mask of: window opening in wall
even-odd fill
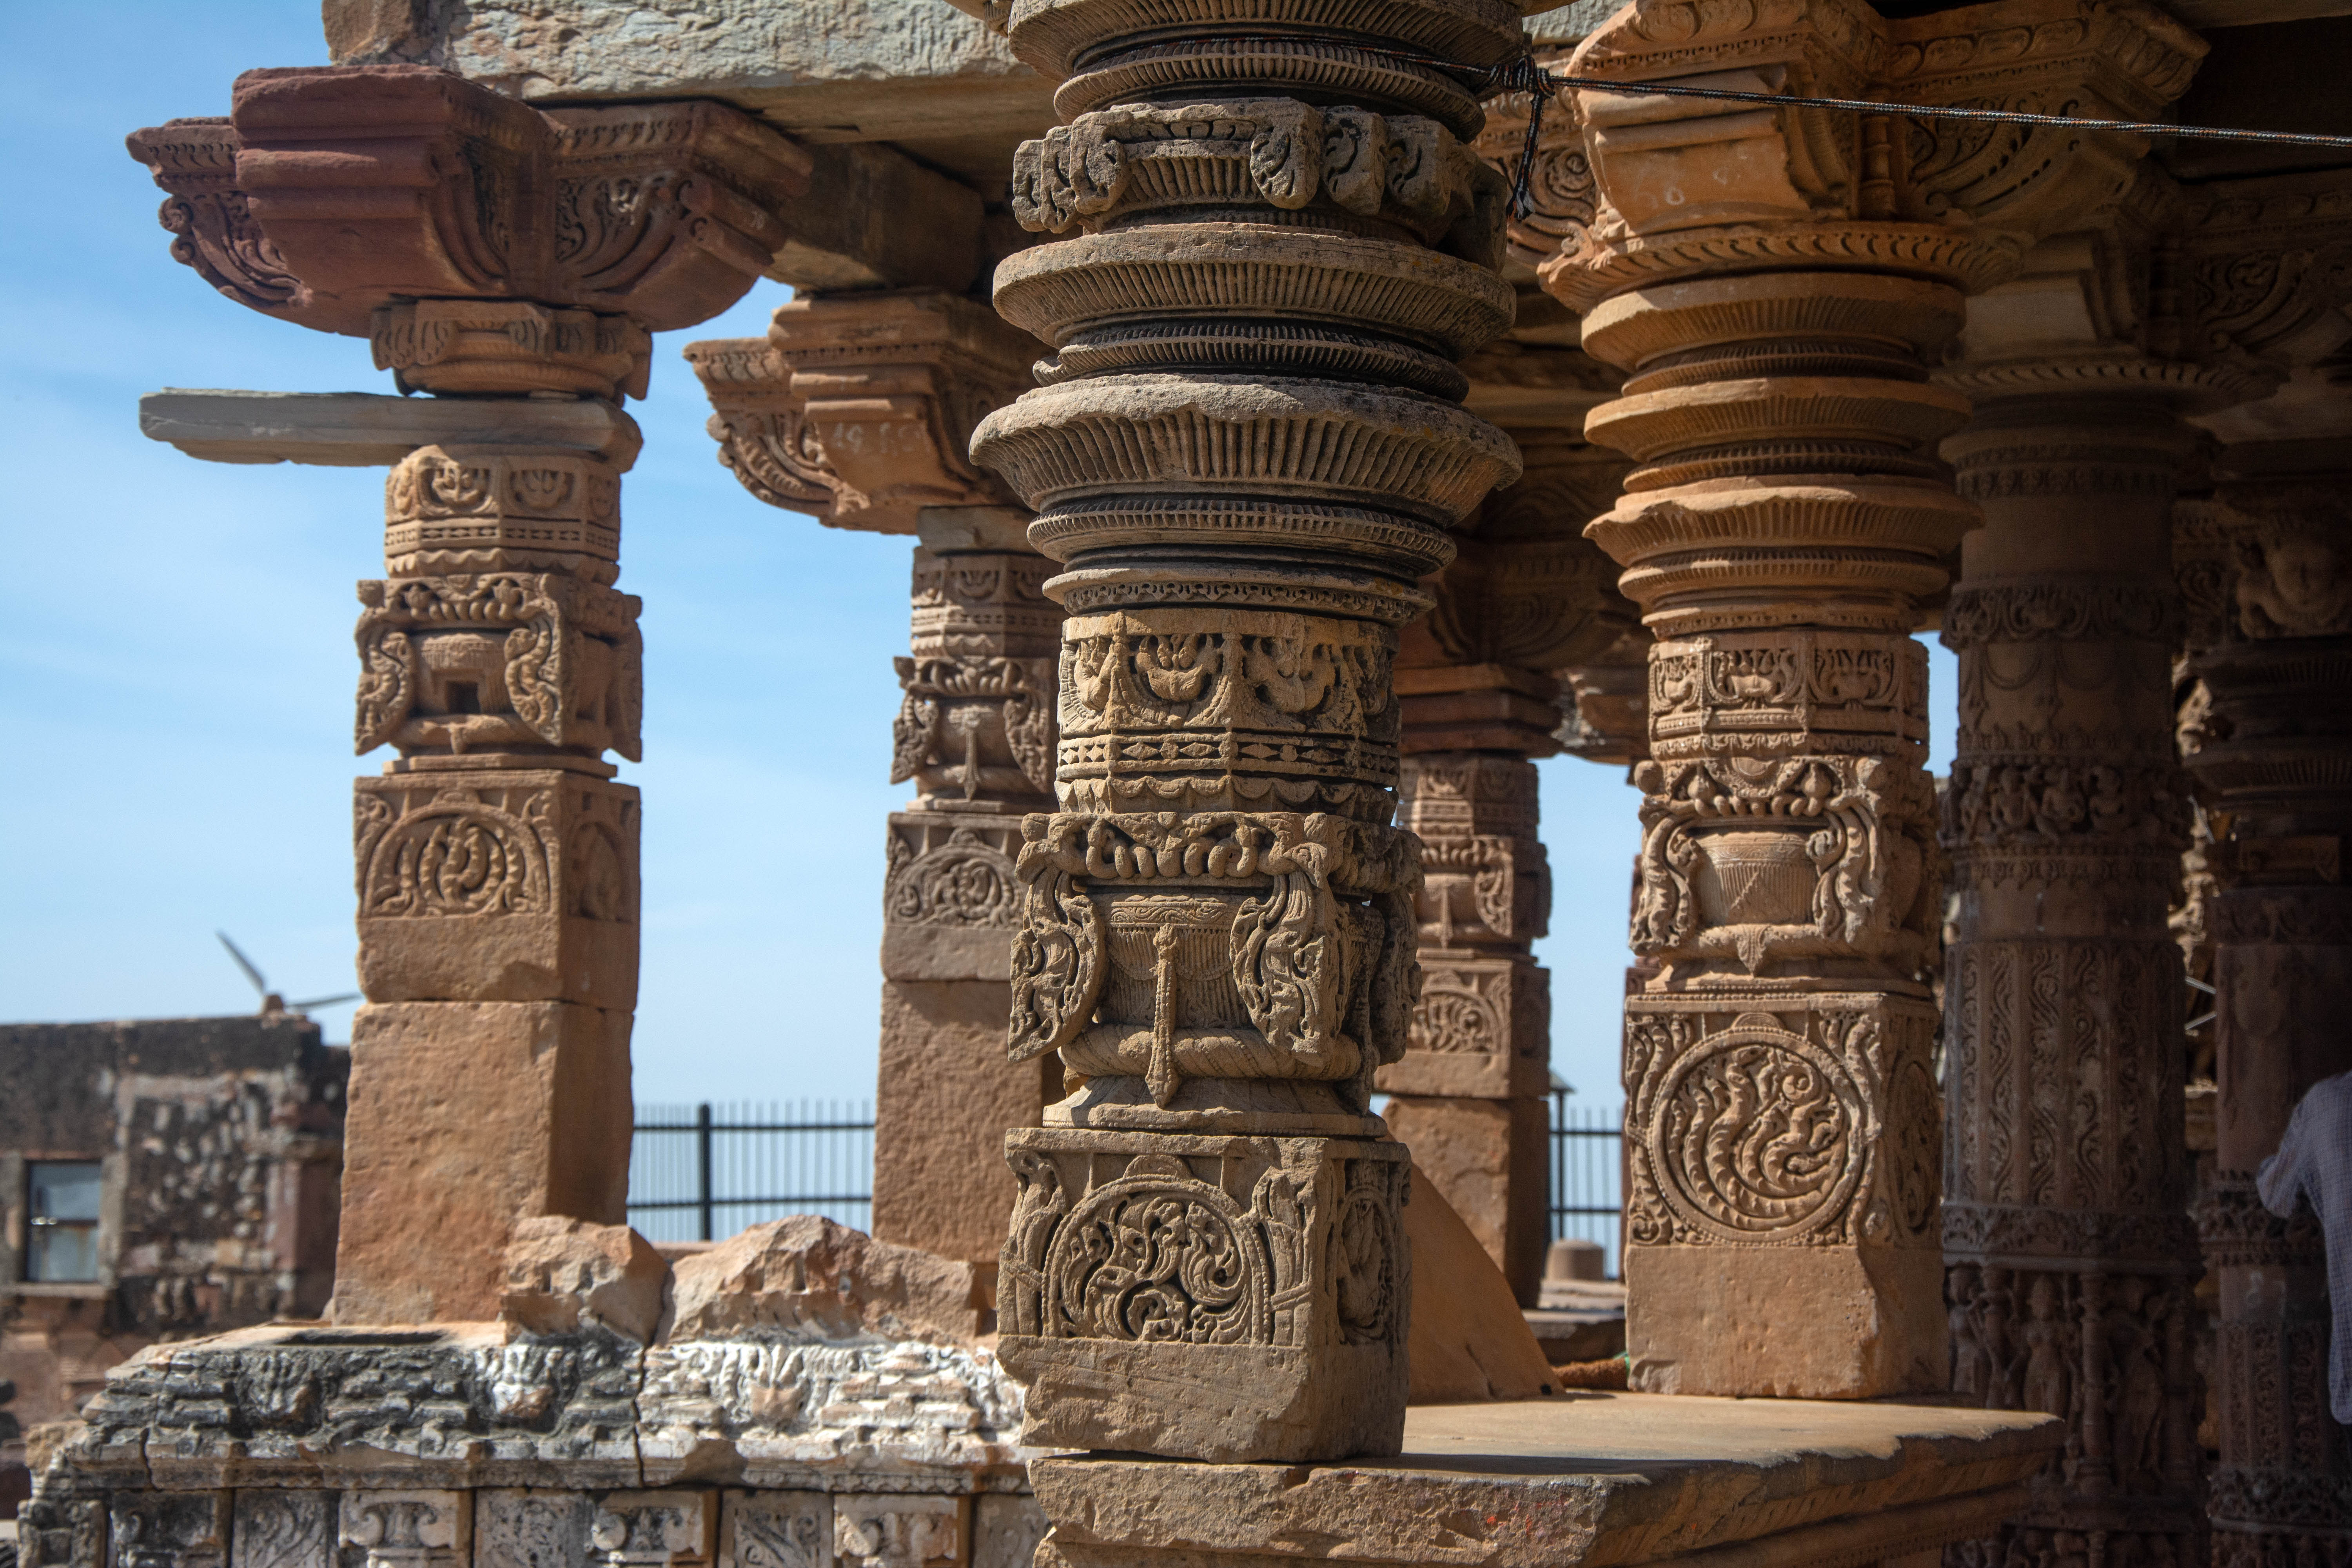
[[[28,1166],[30,1231],[26,1276],[29,1281],[52,1283],[95,1282],[100,1279],[98,1239],[101,1179],[99,1162],[35,1162]]]

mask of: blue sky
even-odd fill
[[[314,334],[234,306],[170,258],[152,181],[121,149],[127,132],[176,116],[225,113],[230,80],[244,68],[326,63],[315,0],[220,0],[199,8],[155,0],[78,0],[70,6],[0,5],[0,118],[19,153],[16,218],[0,229],[10,329],[0,336],[0,435],[11,483],[0,510],[0,726],[15,753],[1,781],[12,865],[0,881],[0,1020],[19,1021],[183,1016],[249,1011],[254,997],[212,935],[226,928],[289,996],[352,988],[350,779],[382,763],[352,757],[353,581],[381,574],[382,471],[200,464],[138,435],[136,398],[161,386],[391,391],[362,341]],[[622,587],[645,598],[647,761],[622,773],[645,791],[644,967],[635,1042],[640,1100],[869,1098],[874,1073],[883,818],[907,794],[887,783],[896,656],[907,648],[908,542],[835,531],[750,498],[715,461],[700,390],[677,352],[694,337],[757,335],[785,290],[764,283],[722,319],[657,339],[644,455],[625,483]],[[1591,1099],[1613,1099],[1627,875],[1636,839],[1633,796],[1616,770],[1558,759],[1541,765],[1557,909],[1540,953],[1554,975],[1555,1068]],[[1952,659],[1936,647],[1937,768],[1948,765]],[[320,1012],[331,1040],[348,1037],[347,1007]]]

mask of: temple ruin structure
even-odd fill
[[[783,1568],[1268,1568],[1300,1562],[1513,1568],[1677,1561],[1716,1568],[2352,1568],[2352,1445],[2327,1413],[2326,1239],[2315,1216],[2268,1215],[2252,1184],[2304,1091],[2352,1066],[2352,153],[2191,140],[2100,121],[2351,134],[2352,3],[2310,0],[718,0],[687,26],[609,0],[325,5],[333,67],[248,72],[220,118],[136,132],[177,260],[261,315],[367,341],[399,394],[159,393],[144,426],[200,458],[385,467],[384,574],[361,584],[359,749],[397,755],[356,788],[361,970],[336,1288],[328,1314],[144,1353],[50,1442],[19,1551],[37,1568],[505,1568],[561,1563]],[[641,798],[606,759],[640,755],[639,603],[619,589],[619,500],[655,334],[707,321],[766,277],[793,287],[764,337],[691,343],[719,457],[761,503],[908,543],[913,618],[889,753],[910,798],[887,834],[874,1238],[788,1220],[672,1268],[623,1226]],[[1470,1333],[1469,1276],[1534,1307],[1547,1235],[1548,871],[1536,763],[1559,754],[1630,770],[1641,795],[1623,1015],[1629,1390],[1523,1398],[1413,1403],[1423,1331]],[[1956,753],[1934,777],[1926,633],[1958,654]],[[1457,1216],[1474,1268],[1423,1268]]]

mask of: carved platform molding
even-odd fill
[[[1451,363],[1508,328],[1513,293],[1496,275],[1505,184],[1465,143],[1481,115],[1444,71],[1401,62],[1397,50],[1486,66],[1517,50],[1519,12],[1495,0],[1419,0],[1392,7],[1320,0],[1284,6],[1276,42],[1219,37],[1247,18],[1220,1],[1049,0],[992,16],[1022,58],[1056,80],[1066,124],[1022,148],[1013,173],[1013,215],[1031,231],[1066,237],[1013,254],[994,279],[998,311],[1050,346],[1037,388],[981,423],[972,451],[1038,513],[1029,537],[1065,568],[1045,588],[1067,611],[1058,675],[1057,815],[1029,817],[1017,867],[1025,903],[1013,953],[1012,1051],[1017,1060],[1059,1053],[1070,1090],[1043,1131],[1072,1205],[1130,1167],[1197,1194],[1146,1224],[1143,1197],[1094,1245],[1153,1278],[1131,1314],[1056,1309],[1006,1334],[1005,1362],[1037,1389],[1032,1429],[1061,1443],[1213,1459],[1293,1459],[1395,1450],[1403,1410],[1402,1293],[1376,1310],[1353,1252],[1398,1231],[1403,1156],[1369,1110],[1375,1072],[1406,1048],[1420,872],[1412,838],[1392,826],[1399,768],[1398,628],[1431,603],[1416,584],[1454,555],[1448,531],[1520,465],[1503,433],[1454,405],[1465,381]],[[1217,1138],[1279,1141],[1285,1200],[1203,1164]],[[1022,1230],[1040,1199],[1030,1140],[1013,1144],[1026,1188],[1003,1268],[1036,1268]],[[1221,1328],[1181,1302],[1243,1288],[1276,1293]],[[1243,1221],[1252,1204],[1297,1202],[1304,1218]],[[1318,1239],[1290,1260],[1275,1229],[1302,1226]],[[1403,1291],[1405,1259],[1392,1254],[1381,1289]]]
[[[1593,86],[1574,94],[1583,162],[1548,148],[1541,228],[1559,247],[1539,268],[1547,289],[1581,316],[1584,351],[1629,373],[1620,396],[1591,413],[1587,433],[1636,460],[1621,501],[1591,526],[1652,630],[1642,860],[1633,945],[1656,970],[1628,1004],[1630,1350],[1634,1387],[1661,1392],[1854,1397],[1943,1389],[1948,1370],[1937,1214],[1941,1157],[1927,983],[1940,915],[1934,791],[1925,773],[1925,656],[1909,637],[1979,509],[1953,488],[1933,448],[1969,419],[1968,397],[1927,375],[1963,321],[1967,295],[2009,277],[2036,237],[2122,195],[2140,144],[2123,138],[2014,130],[1989,136],[1937,123],[1657,98]],[[1854,0],[1791,0],[1768,7],[1647,5],[1622,10],[1586,37],[1569,64],[1581,76],[1634,82],[1679,79],[1748,90],[2042,107],[2143,119],[2185,86],[2202,43],[2151,10],[2057,0],[1989,22],[1974,9],[1889,22]],[[1788,1336],[1786,1322],[1819,1312],[1854,1326],[1840,1336]]]

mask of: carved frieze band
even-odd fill
[[[103,1500],[106,1552],[73,1544],[77,1531],[45,1528],[54,1517],[93,1514],[97,1501],[37,1504],[27,1561],[40,1568],[467,1568],[478,1563],[573,1568],[1020,1568],[1044,1523],[1027,1497],[732,1489],[687,1486],[652,1490],[541,1488],[316,1489],[117,1490]]]
[[[1795,631],[1721,634],[1659,642],[1650,657],[1649,720],[1653,752],[1662,759],[1704,755],[1714,752],[1838,747],[1916,758],[1927,741],[1926,651],[1910,638],[1859,633]]]
[[[2136,641],[2158,644],[2169,650],[2179,644],[2179,615],[2177,594],[2166,585],[2112,583],[2029,584],[1997,587],[1956,587],[1944,617],[1942,638],[1948,647],[1963,652],[2001,643]]]
[[[1073,806],[1111,810],[1305,807],[1384,820],[1397,776],[1398,710],[1393,696],[1394,633],[1377,624],[1276,613],[1159,608],[1070,617],[1061,657],[1059,779],[1065,800]]]
[[[2168,891],[2179,876],[2177,858],[2189,842],[2189,813],[2185,777],[2171,763],[2113,764],[1994,756],[1956,761],[1940,799],[1941,842],[1954,859],[1954,886],[2099,886],[2120,877],[2131,882],[2153,881]]]
[[[396,575],[446,575],[494,569],[561,570],[606,586],[616,577],[620,535],[620,475],[613,464],[582,454],[512,448],[427,447],[394,466],[387,479],[384,552],[388,571]]]
[[[2027,1523],[2059,1527],[2195,1531],[2202,1521],[2179,1498],[2193,1494],[2200,1461],[2186,1409],[2197,1378],[2190,1330],[2196,1310],[2190,1281],[2176,1268],[2152,1273],[2135,1271],[2130,1263],[2078,1270],[1957,1261],[1947,1272],[1955,1395],[1990,1408],[2044,1411],[2065,1418],[2074,1436],[2064,1454],[2026,1514]],[[2125,1518],[2100,1514],[2101,1505],[2127,1499],[2144,1500]]]

